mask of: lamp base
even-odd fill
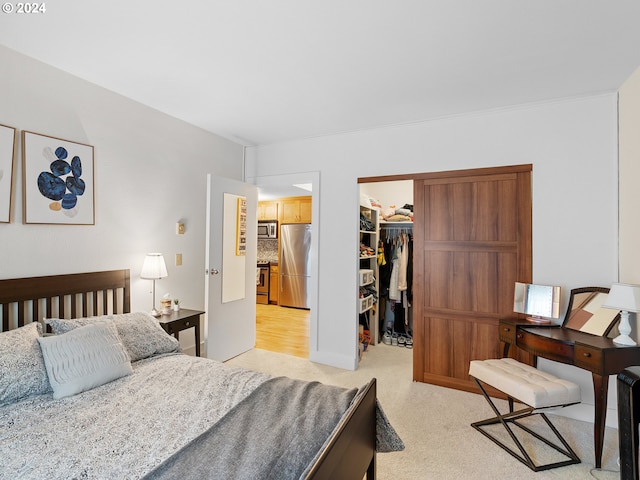
[[[622,334],[612,340],[614,343],[622,345],[633,346],[637,345],[637,343],[628,335],[622,335]]]
[[[156,317],[158,317],[162,314],[154,308],[149,312],[151,316]]]
[[[629,336],[632,330],[629,319],[629,312],[623,309],[620,314],[621,316],[618,328],[619,335],[613,339],[613,342],[622,345],[633,346],[637,343]]]

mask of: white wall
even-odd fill
[[[132,310],[151,310],[151,281],[138,279],[145,252],[158,251],[165,255],[169,276],[157,283],[157,297],[167,292],[182,299],[182,305],[201,310],[204,306],[205,211],[207,173],[238,179],[242,178],[243,148],[236,144],[0,46],[0,123],[25,130],[92,145],[95,149],[96,226],[22,225],[21,150],[19,146],[14,203],[14,223],[0,225],[0,278],[5,278],[127,268],[131,270],[132,294]],[[175,224],[179,219],[186,224],[186,233],[179,237],[175,232]],[[180,337],[184,347],[194,345],[189,331]],[[183,253],[183,265],[177,268],[173,262],[176,253]]]
[[[619,91],[619,120],[620,198],[620,282],[640,284],[640,216],[638,211],[640,204],[640,188],[638,188],[638,180],[640,173],[640,68],[622,85]],[[637,328],[633,329],[637,333]]]
[[[535,282],[561,285],[566,293],[573,287],[592,285],[608,286],[617,279],[617,95],[612,93],[597,96],[448,118],[415,124],[317,138],[252,148],[247,150],[247,169],[254,171],[250,176],[275,175],[320,168],[321,175],[319,238],[320,252],[318,334],[318,352],[310,358],[345,368],[354,368],[357,362],[356,341],[356,277],[358,242],[356,214],[359,200],[357,177],[414,173],[533,163],[533,278]],[[541,367],[551,370],[557,368],[581,384],[585,402],[593,404],[591,377],[586,371],[541,361]],[[615,387],[610,394],[610,406],[615,404]],[[587,407],[583,415],[592,415],[593,410]],[[347,274],[351,265],[353,274]]]

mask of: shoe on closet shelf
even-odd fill
[[[398,338],[398,346],[401,347],[405,347],[406,341],[406,339],[404,335],[402,333]]]
[[[413,341],[411,336],[407,336],[405,344],[406,348],[413,348]]]
[[[393,333],[391,337],[391,342],[392,346],[398,346],[398,335],[397,333]]]
[[[386,331],[383,335],[383,343],[387,345],[391,345],[392,341],[392,337],[390,332],[388,331]]]

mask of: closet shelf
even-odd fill
[[[361,204],[359,211],[359,235],[360,239],[358,269],[359,296],[357,298],[357,307],[359,328],[364,332],[370,332],[366,335],[360,335],[358,341],[358,349],[360,355],[365,351],[369,345],[376,345],[378,341],[378,311],[376,307],[378,299],[378,269],[379,211]]]
[[[360,305],[359,313],[363,313],[372,308],[374,304],[374,299],[373,295],[369,295],[369,296],[359,299]]]
[[[364,286],[372,284],[375,280],[374,274],[373,270],[369,269],[360,269],[359,272],[359,284],[360,286]]]

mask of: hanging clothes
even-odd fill
[[[398,301],[401,299],[400,294],[399,284],[400,268],[400,260],[398,254],[398,248],[394,246],[392,256],[392,269],[389,287],[389,298],[392,300]]]
[[[382,228],[380,243],[378,247],[379,258],[382,249],[383,257],[386,261],[385,265],[379,264],[379,277],[380,293],[384,301],[384,308],[381,308],[379,323],[380,332],[389,331],[399,335],[408,335],[412,333],[413,322],[411,317],[413,248],[411,225],[401,227],[395,226],[388,228]]]
[[[403,233],[398,239],[398,291],[407,291],[407,277],[408,255],[408,246],[407,235]]]

